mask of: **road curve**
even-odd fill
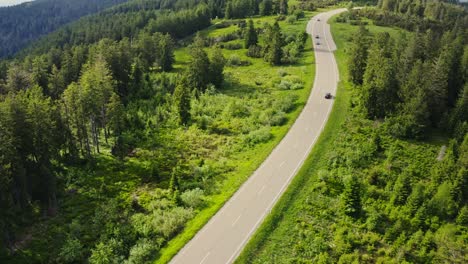
[[[323,99],[326,92],[335,95],[339,78],[338,69],[333,52],[336,48],[327,21],[332,16],[347,9],[338,9],[332,11],[321,13],[310,20],[307,26],[307,33],[312,36],[315,50],[316,66],[316,74],[313,88],[309,98],[303,110],[287,134],[263,163],[230,199],[177,255],[171,260],[171,264],[215,264],[232,263],[238,255],[249,239],[284,191],[307,157],[325,125],[333,105],[333,100]]]

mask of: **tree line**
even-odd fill
[[[371,36],[362,25],[360,30],[353,39],[353,44],[350,50],[350,58],[349,75],[352,82],[361,87],[360,95],[363,108],[368,118],[383,118],[388,119],[389,128],[394,135],[407,138],[414,138],[423,137],[433,128],[440,128],[454,131],[463,127],[468,118],[467,91],[468,48],[464,37],[466,28],[456,26],[442,35],[439,39],[431,29],[425,32],[417,32],[409,39],[393,39],[388,33],[384,33]]]

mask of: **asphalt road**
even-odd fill
[[[335,96],[339,74],[333,52],[336,48],[330,32],[330,27],[326,21],[332,16],[347,9],[338,9],[316,15],[307,25],[307,31],[313,38],[316,62],[316,74],[313,89],[306,105],[300,115],[287,134],[263,163],[232,197],[172,260],[172,264],[220,264],[233,262],[254,232],[279,198],[302,165],[323,129],[328,119],[334,100],[323,98],[327,92]]]

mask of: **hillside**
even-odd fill
[[[35,1],[9,7],[0,7],[0,58],[4,57],[11,56],[24,47],[41,36],[45,35],[57,29],[63,25],[87,15],[96,13],[110,7],[128,1],[126,0],[85,0],[81,1],[65,0],[37,0]]]

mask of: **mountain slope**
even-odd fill
[[[80,1],[66,0],[38,0],[33,2],[24,3],[20,5],[0,8],[0,57],[10,56],[35,39],[52,31],[63,25],[86,15],[95,13],[117,4],[125,2],[128,0],[84,0]]]

